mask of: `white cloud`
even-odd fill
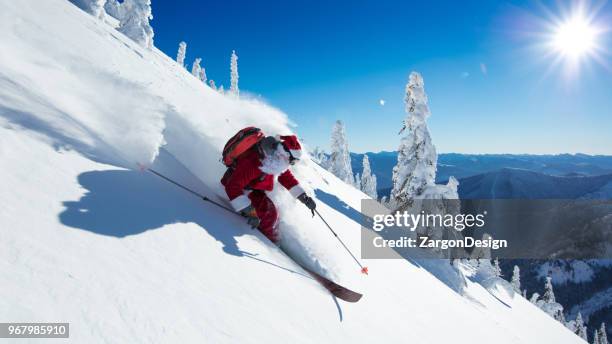
[[[380,99],[379,102],[380,105],[383,106],[385,105],[386,101],[384,99]]]

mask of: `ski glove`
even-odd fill
[[[260,220],[257,215],[255,208],[251,205],[250,205],[239,212],[239,213],[247,219],[247,223],[254,229],[254,228],[258,228],[260,224]]]
[[[309,209],[313,212],[313,216],[314,215],[314,211],[316,207],[316,204],[314,200],[305,193],[302,193],[301,195],[297,197],[299,201],[300,201]]]

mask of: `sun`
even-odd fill
[[[555,11],[545,8],[548,17],[540,21],[542,31],[534,34],[541,37],[536,44],[538,54],[548,66],[546,70],[546,75],[560,69],[564,78],[568,80],[575,80],[584,71],[593,70],[594,63],[599,64],[609,70],[608,52],[606,43],[610,27],[606,21],[601,19],[599,12],[602,7],[593,6],[585,1],[578,0],[568,7],[560,7]]]
[[[578,59],[593,53],[596,47],[597,29],[585,18],[582,15],[578,14],[573,17],[563,22],[559,23],[554,32],[552,43],[553,48],[561,55],[574,59]]]

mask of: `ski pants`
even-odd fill
[[[248,195],[252,205],[255,209],[260,222],[258,229],[262,233],[275,244],[279,244],[278,221],[278,212],[274,204],[264,191],[258,190],[254,190]]]

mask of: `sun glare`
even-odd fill
[[[557,27],[554,34],[553,43],[554,48],[561,54],[574,59],[579,58],[592,52],[596,44],[596,29],[583,17],[578,15],[562,23]]]
[[[537,44],[538,52],[548,65],[547,74],[555,71],[561,71],[564,78],[568,80],[575,80],[585,69],[590,70],[594,63],[603,65],[606,69],[610,66],[607,58],[608,52],[605,46],[607,34],[610,30],[609,26],[599,17],[598,13],[601,7],[593,6],[585,1],[576,1],[570,7],[560,8],[556,11],[546,10],[549,18],[542,22],[544,29],[541,33],[541,40]]]

